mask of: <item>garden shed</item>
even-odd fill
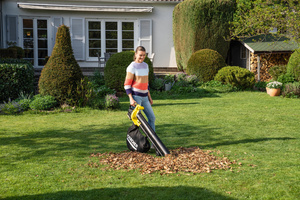
[[[275,35],[269,34],[271,35],[262,35],[248,38],[243,40],[237,41],[232,41],[231,44],[230,55],[230,59],[229,64],[233,66],[239,66],[247,69],[255,73],[256,81],[267,81],[271,79],[271,77],[268,72],[270,68],[276,65],[286,65],[290,57],[294,50],[298,48],[297,43],[289,40],[287,38],[281,37],[280,38]]]
[[[153,60],[154,70],[158,72],[177,70],[176,64],[175,53],[172,34],[172,15],[174,7],[183,0],[89,0],[85,1],[73,0],[58,1],[36,0],[0,0],[0,9],[2,21],[0,30],[0,48],[5,48],[12,44],[19,46],[25,49],[25,59],[30,60],[37,71],[42,69],[47,59],[51,54],[55,42],[56,32],[59,25],[64,24],[70,28],[73,49],[75,57],[82,70],[85,75],[91,75],[95,69],[104,67],[98,63],[104,60],[106,53],[113,53],[130,50],[134,50],[137,46],[142,45],[146,47],[148,57]]]

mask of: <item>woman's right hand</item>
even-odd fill
[[[137,103],[136,102],[133,98],[131,94],[129,94],[130,104],[131,106],[135,107]]]

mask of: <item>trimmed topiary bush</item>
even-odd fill
[[[39,90],[40,94],[45,95],[50,95],[55,97],[61,104],[66,103],[73,105],[77,103],[79,97],[77,91],[77,87],[80,83],[83,76],[80,67],[74,57],[71,42],[69,28],[63,25],[58,28],[56,38],[56,42],[52,54],[43,69],[39,81]]]
[[[224,84],[229,84],[236,87],[240,89],[252,89],[255,84],[255,76],[253,72],[251,72],[248,70],[247,69],[236,66],[227,66],[229,67],[225,67],[218,71],[217,75],[215,76],[214,80],[222,82]]]
[[[9,98],[13,100],[17,98],[21,92],[28,94],[32,93],[34,89],[34,69],[31,63],[28,62],[24,60],[16,59],[0,59],[0,103],[4,101],[8,101]]]
[[[124,92],[124,82],[126,75],[126,70],[128,66],[132,61],[133,63],[133,58],[135,53],[132,51],[125,51],[112,55],[108,60],[104,69],[104,73],[105,85],[110,88],[115,90],[118,92]],[[148,64],[149,68],[149,82],[151,85],[154,80],[153,67],[152,63],[148,57],[146,57],[144,61]]]
[[[290,56],[289,61],[287,67],[287,73],[292,75],[296,81],[300,81],[300,49],[298,49]]]
[[[235,11],[236,5],[235,1],[227,0],[186,0],[176,5],[173,12],[173,38],[176,56],[177,67],[179,71],[186,70],[189,59],[193,53],[201,49],[212,49],[218,51],[222,55],[224,60],[226,59],[230,43],[223,38],[229,36],[229,22],[231,22],[233,18],[233,14]]]
[[[206,82],[214,79],[214,76],[217,74],[218,70],[226,66],[226,64],[222,56],[216,51],[209,49],[205,49],[197,51],[193,54],[192,55],[188,62],[187,69],[186,71],[188,75],[195,75],[198,77],[199,81]]]

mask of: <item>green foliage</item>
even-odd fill
[[[73,50],[71,46],[71,42],[69,28],[63,25],[58,28],[56,38],[56,42],[52,54],[43,69],[39,81],[39,90],[40,94],[45,95],[49,95],[53,96],[62,104],[66,102],[70,103],[74,102],[78,102],[79,95],[77,91],[77,87],[80,83],[81,79],[83,79],[83,75],[79,66],[73,54]]]
[[[10,98],[8,102],[4,102],[3,104],[0,104],[0,114],[4,114],[9,115],[17,114],[23,111],[21,104],[15,101],[11,101]]]
[[[108,109],[116,109],[120,108],[119,98],[115,95],[111,94],[109,94],[105,96],[105,108]]]
[[[290,56],[289,61],[287,67],[287,73],[291,74],[294,78],[296,81],[300,81],[300,49],[298,49]]]
[[[203,49],[193,53],[188,62],[186,73],[190,75],[196,75],[199,80],[199,81],[206,82],[214,79],[214,77],[218,71],[222,68],[226,66],[226,64],[222,56],[216,51],[209,49]]]
[[[286,83],[290,83],[295,81],[293,75],[286,73],[288,74],[283,74],[278,77],[277,81],[278,81],[284,84]]]
[[[283,74],[285,74],[287,70],[287,66],[285,65],[277,65],[272,67],[271,67],[268,72],[269,72],[269,74],[273,77],[271,78],[275,81],[277,81],[278,77]]]
[[[251,72],[248,70],[247,69],[236,66],[227,66],[229,67],[225,67],[218,71],[217,75],[215,76],[214,80],[219,81],[226,84],[231,84],[231,85],[240,89],[252,89],[255,83],[255,76],[253,72]]]
[[[10,98],[12,99],[16,99],[20,93],[21,92],[27,93],[29,94],[33,92],[34,86],[34,69],[32,65],[28,62],[24,60],[14,59],[0,59],[0,102],[6,101]]]
[[[126,75],[126,70],[128,66],[133,60],[134,52],[132,51],[125,51],[115,54],[113,54],[107,62],[104,71],[105,76],[104,77],[106,86],[117,91],[117,92],[121,92],[125,91],[124,88],[124,82]],[[144,62],[148,64],[149,68],[149,80],[150,86],[154,79],[153,69],[153,65],[149,58],[147,56],[144,61]]]
[[[49,110],[56,107],[58,102],[57,101],[54,96],[49,95],[43,96],[39,94],[40,95],[35,95],[29,105],[31,109],[36,110]]]
[[[164,80],[166,84],[175,82],[175,75],[171,74],[169,74],[165,76],[164,79]]]
[[[254,86],[255,86],[255,88],[261,91],[265,91],[266,89],[267,82],[261,81],[257,81],[259,82],[256,82]]]
[[[206,82],[201,84],[200,88],[204,89],[208,92],[213,93],[226,93],[230,92],[235,91],[238,89],[230,84],[225,84],[219,81],[213,80],[210,81]]]
[[[6,49],[11,50],[17,51],[16,52],[16,57],[14,58],[23,59],[25,56],[25,52],[23,48],[16,46],[11,46]]]
[[[94,96],[95,95],[93,87],[92,82],[90,82],[86,76],[83,80],[82,78],[80,84],[77,85],[77,93],[78,95],[77,102],[74,104],[77,105],[80,107],[83,107],[87,105],[89,102]]]
[[[90,78],[93,85],[93,86],[97,88],[102,86],[105,85],[105,81],[104,76],[100,71],[101,70],[96,70],[91,78]]]
[[[281,1],[275,0],[271,0],[267,1],[263,0],[237,0],[237,10],[234,16],[234,20],[231,24],[230,32],[231,34],[231,38],[242,37],[247,37],[256,35],[261,34],[269,34],[269,32],[275,28],[277,28],[277,34],[280,36],[286,36],[294,40],[299,40],[300,24],[300,16],[299,12],[294,12],[300,10],[300,5],[298,1],[290,0]]]
[[[18,52],[17,49],[13,49],[9,48],[11,49],[0,49],[0,58],[15,58],[15,60],[18,56]]]
[[[155,78],[151,85],[150,84],[151,89],[158,91],[162,91],[164,87],[164,79],[160,78]]]
[[[189,59],[193,53],[201,49],[212,49],[219,52],[223,57],[224,61],[227,57],[227,53],[229,49],[229,41],[225,41],[224,37],[229,36],[229,22],[233,20],[233,14],[235,11],[235,1],[227,0],[220,1],[218,0],[186,0],[176,5],[173,12],[173,38],[176,56],[177,67],[179,71],[186,70]]]
[[[300,98],[300,82],[295,82],[293,83],[288,83],[284,85],[284,88],[282,92],[282,96],[288,98]]]

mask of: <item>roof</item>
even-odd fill
[[[274,34],[269,34],[271,35],[260,35],[245,39],[241,41],[244,46],[252,52],[254,53],[273,52],[288,52],[293,51],[298,48],[299,48],[299,45],[295,42],[289,40],[288,38],[284,37],[279,37]]]

